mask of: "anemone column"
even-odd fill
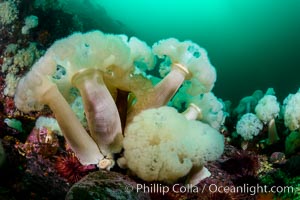
[[[94,164],[98,164],[104,157],[100,152],[98,147],[91,137],[88,134],[79,121],[67,102],[58,90],[57,86],[52,83],[48,90],[42,95],[41,100],[44,103],[48,105],[55,115],[55,119],[56,118],[61,129],[63,134],[71,148],[75,153],[82,165]]]
[[[172,68],[168,75],[159,83],[153,88],[152,88],[146,92],[143,96],[137,96],[137,103],[133,106],[129,112],[127,119],[130,122],[136,114],[145,109],[153,108],[157,108],[161,106],[166,105],[168,101],[172,98],[184,81],[186,77],[189,73],[188,69],[183,65],[178,63],[174,63],[176,64],[173,64]]]
[[[115,103],[112,97],[103,80],[102,75],[100,71],[96,69],[85,69],[78,72],[74,75],[72,79],[72,83],[75,87],[79,89],[81,95],[83,100],[84,108],[88,123],[90,133],[92,137],[98,145],[103,155],[109,158],[112,158],[112,154],[120,151],[122,147],[122,132],[121,123],[118,111]]]

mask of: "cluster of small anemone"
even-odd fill
[[[300,91],[294,94],[290,94],[284,99],[282,104],[278,101],[273,88],[269,88],[264,95],[261,90],[257,90],[250,96],[244,97],[240,102],[238,106],[233,110],[232,114],[236,116],[238,120],[236,126],[236,132],[241,136],[244,141],[246,145],[242,145],[243,148],[247,148],[247,143],[266,130],[268,131],[268,134],[266,142],[269,145],[275,144],[276,142],[280,141],[279,132],[278,134],[277,128],[276,121],[281,120],[283,121],[286,128],[291,132],[288,136],[285,141],[285,150],[287,154],[295,153],[295,151],[299,146],[296,141],[298,141],[300,137],[299,131],[300,123],[300,109],[299,111],[300,103]]]

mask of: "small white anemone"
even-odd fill
[[[278,116],[280,110],[280,106],[277,100],[276,96],[272,95],[266,95],[261,99],[260,99],[256,107],[255,106],[255,110],[257,117],[265,123],[267,123]]]
[[[257,136],[262,129],[263,127],[263,123],[259,120],[255,114],[251,113],[245,113],[237,123],[236,128],[237,133],[242,136],[244,140],[249,140],[253,139],[254,136]]]
[[[285,126],[289,128],[291,131],[298,130],[300,126],[300,91],[299,91],[295,94],[289,94],[285,99],[283,103],[284,105],[284,120]]]

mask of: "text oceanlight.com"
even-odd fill
[[[133,191],[131,190],[136,190],[137,192],[152,193],[159,193],[164,195],[165,194],[169,192],[180,193],[202,193],[206,192],[215,193],[246,193],[251,195],[255,195],[259,193],[293,193],[294,191],[292,186],[273,186],[269,187],[265,185],[260,185],[258,184],[254,186],[247,184],[245,184],[241,186],[221,186],[214,184],[205,184],[201,187],[199,187],[191,185],[186,185],[184,186],[179,184],[175,184],[172,186],[168,186],[160,184],[138,184],[137,183],[136,188],[128,186],[127,190]]]

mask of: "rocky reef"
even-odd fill
[[[4,0],[0,2],[0,67],[0,199],[204,199],[300,199],[299,177],[300,147],[299,125],[300,121],[300,92],[288,95],[282,103],[277,100],[275,91],[271,88],[265,92],[258,90],[251,95],[241,99],[238,105],[231,105],[230,99],[225,101],[212,91],[217,79],[217,71],[211,63],[207,51],[191,41],[181,41],[174,38],[163,39],[150,46],[145,42],[133,36],[132,31],[110,18],[100,6],[90,12],[101,12],[102,23],[87,23],[85,18],[72,12],[73,8],[57,0],[43,1]]]

